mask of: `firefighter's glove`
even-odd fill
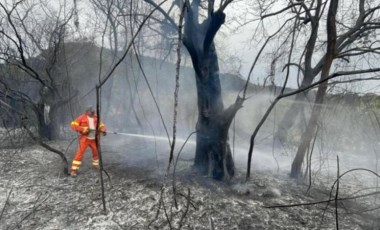
[[[105,136],[108,134],[106,132],[102,132],[102,135]]]

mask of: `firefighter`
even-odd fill
[[[95,140],[95,138],[98,138],[98,134],[95,133],[98,120],[96,115],[92,106],[86,106],[85,113],[81,115],[73,121],[71,123],[71,128],[80,134],[79,141],[79,147],[73,160],[72,163],[70,175],[75,178],[79,169],[80,168],[85,151],[88,146],[92,149],[92,167],[95,169],[99,169],[99,159],[98,152]],[[106,128],[104,124],[100,121],[99,128],[99,132],[106,136]]]

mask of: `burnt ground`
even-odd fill
[[[138,140],[131,138],[113,138],[112,144],[106,141],[106,136],[102,149],[104,156],[104,167],[109,176],[104,175],[106,204],[107,212],[103,211],[99,172],[90,168],[90,152],[86,154],[84,163],[77,178],[73,178],[63,175],[61,162],[58,156],[38,146],[33,145],[22,148],[1,148],[0,153],[0,229],[185,229],[336,229],[335,202],[291,207],[268,208],[268,206],[283,205],[316,202],[328,199],[331,185],[321,179],[315,182],[308,192],[308,183],[289,179],[285,170],[275,174],[272,170],[257,170],[253,172],[251,178],[247,183],[243,183],[245,168],[237,162],[237,167],[242,168],[231,182],[216,182],[191,170],[191,147],[183,149],[183,155],[178,161],[176,177],[176,192],[174,197],[172,176],[165,177],[169,146],[152,140]],[[378,197],[371,196],[354,199],[338,201],[338,217],[339,229],[380,229],[378,206]],[[357,196],[378,191],[360,185],[341,182],[339,198]],[[76,142],[70,146],[70,141],[50,142],[49,144],[66,151],[70,161],[76,149]]]

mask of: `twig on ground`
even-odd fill
[[[163,193],[162,194],[162,205],[166,219],[169,225],[169,227],[171,230],[173,229],[170,218],[169,218],[165,205]]]
[[[197,209],[194,203],[190,200],[190,204],[196,211]],[[182,196],[186,198],[187,198],[186,195],[179,192],[178,191],[177,195]]]
[[[184,219],[185,219],[189,209],[189,206],[191,202],[191,198],[190,194],[191,194],[190,188],[188,188],[188,193],[186,207],[185,211],[182,216],[180,220],[178,229],[181,229],[183,225]]]
[[[155,218],[151,221],[150,221],[148,225],[148,230],[149,228],[152,224],[154,222],[158,219],[160,212],[161,206],[163,203],[163,199],[164,185],[162,185],[160,191],[161,189],[160,197],[157,210],[156,213],[156,214]]]
[[[13,186],[10,190],[10,191],[7,196],[5,201],[4,205],[0,214],[0,220],[1,220],[3,215],[6,208],[7,203],[8,204],[10,196],[11,195],[13,191]]]
[[[263,206],[266,208],[285,208],[301,206],[305,206],[322,204],[327,203],[334,201],[336,200],[334,199],[327,199],[329,200],[315,201],[317,202],[301,203],[285,205],[279,205],[267,206]],[[357,199],[360,198],[371,196],[378,195],[380,194],[380,191],[379,191],[377,192],[376,192],[360,195],[352,197],[339,198],[338,200],[340,201]]]
[[[109,180],[111,188],[113,188],[113,186],[111,178],[108,172],[103,168],[103,171],[106,175]]]
[[[212,217],[209,217],[209,226],[210,230],[215,230],[215,229]]]

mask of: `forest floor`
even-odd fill
[[[308,183],[288,178],[287,171],[275,173],[271,170],[257,170],[253,172],[250,180],[244,184],[244,168],[238,170],[236,177],[229,182],[219,182],[200,175],[191,170],[191,151],[185,148],[183,157],[178,161],[174,194],[172,176],[165,177],[167,160],[168,146],[156,143],[150,148],[146,141],[134,142],[119,139],[103,145],[104,167],[108,175],[104,175],[106,211],[104,213],[99,171],[90,168],[91,153],[87,152],[78,177],[74,178],[64,175],[61,159],[56,155],[34,144],[26,147],[0,149],[0,229],[157,229],[332,229],[336,229],[337,221],[340,229],[380,229],[379,212],[376,206],[379,197],[372,196],[358,197],[375,191],[355,185],[342,184],[339,189],[338,218],[336,218],[335,202],[274,208],[270,206],[310,203],[329,200],[331,183],[325,185],[315,182],[308,191]],[[71,161],[76,148],[76,142],[70,146],[70,141],[49,142],[50,145],[67,152],[67,157]],[[334,190],[330,199],[336,199]],[[357,199],[344,199],[355,195]]]

